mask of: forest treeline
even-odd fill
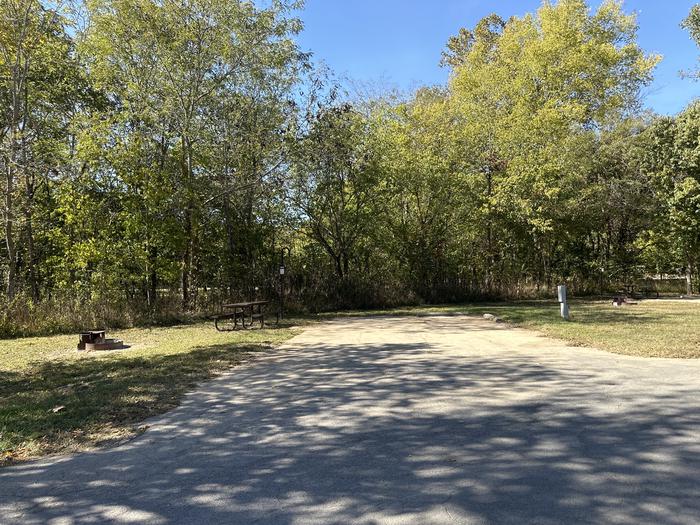
[[[2,198],[0,335],[12,335],[177,320],[188,314],[214,312],[224,300],[280,296],[280,254],[286,253],[284,291],[288,305],[300,311],[552,294],[553,286],[565,281],[578,293],[600,293],[655,275],[687,276],[688,292],[696,286],[700,249],[700,105],[693,104],[674,118],[643,111],[643,95],[661,58],[644,52],[637,43],[637,20],[617,1],[607,0],[595,11],[582,0],[545,1],[536,13],[505,20],[493,14],[448,40],[441,63],[451,71],[446,85],[421,88],[409,95],[351,96],[298,45],[301,2],[290,0],[251,2],[236,0],[0,0],[0,158]],[[700,38],[700,8],[695,7],[682,24],[696,41]]]

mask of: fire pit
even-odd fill
[[[99,351],[120,349],[124,347],[123,341],[116,339],[109,339],[105,337],[106,334],[106,330],[93,330],[91,331],[81,332],[79,335],[79,341],[77,349],[80,351]]]

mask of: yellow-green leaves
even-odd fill
[[[504,208],[520,208],[521,217],[537,231],[551,230],[552,218],[561,196],[575,190],[576,174],[582,175],[587,161],[581,154],[581,142],[586,140],[587,131],[605,127],[607,123],[637,107],[640,88],[648,82],[658,57],[645,55],[636,42],[636,24],[633,16],[624,14],[619,2],[606,0],[594,14],[583,0],[561,0],[557,2],[545,2],[535,15],[509,19],[505,24],[495,23],[493,16],[479,24],[469,45],[461,48],[465,55],[452,59],[454,67],[451,83],[451,96],[463,116],[465,140],[485,145],[483,163],[494,154],[508,167],[499,173],[495,193],[502,194]]]

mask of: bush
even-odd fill
[[[125,299],[66,297],[53,297],[37,302],[28,297],[22,295],[16,297],[11,301],[0,302],[0,338],[21,337],[76,332],[99,328],[109,329],[153,325],[167,325],[190,321],[201,317],[202,312],[185,312],[178,296],[165,296],[159,299],[158,308],[150,311],[146,304],[130,302]]]

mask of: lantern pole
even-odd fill
[[[285,251],[288,258],[291,250],[287,247],[283,247],[281,250],[280,264],[279,268],[280,282],[280,310],[279,315],[280,321],[284,316],[284,307],[285,285],[286,268],[285,263]]]

